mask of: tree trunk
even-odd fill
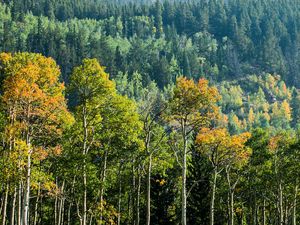
[[[58,209],[57,211],[58,206],[57,208],[58,202],[58,197],[56,193],[55,197],[54,208],[54,223],[56,224],[58,224],[57,221],[58,214],[57,216],[58,212],[57,214]],[[56,186],[58,186],[58,180],[57,182],[58,178],[56,176]]]
[[[121,165],[120,164],[118,177],[119,181],[119,188],[118,203],[118,216],[117,225],[120,225],[121,219],[121,205],[122,185],[121,169]]]
[[[30,196],[30,192],[31,174],[31,151],[30,149],[28,154],[27,161],[27,167],[26,184],[24,196],[24,206],[23,225],[29,225],[29,212]],[[30,147],[30,144],[27,145]]]
[[[230,192],[230,223],[228,224],[233,225],[234,225],[234,192],[232,189]]]
[[[38,217],[38,206],[40,194],[40,184],[39,182],[39,186],[36,200],[35,205],[34,220],[34,225],[38,224],[37,223]]]
[[[279,219],[280,225],[284,225],[284,216],[283,201],[283,193],[281,181],[279,181],[279,188],[278,193],[279,191],[278,195],[279,194],[278,198],[280,199],[278,199],[279,203]]]
[[[215,197],[216,189],[217,173],[217,168],[214,168],[213,174],[212,185],[211,199],[210,208],[210,225],[214,225],[214,211]]]
[[[22,217],[23,219],[22,214],[22,182],[20,181],[18,189],[18,222],[17,220],[18,224],[18,225],[22,225]]]
[[[132,195],[131,200],[131,207],[130,207],[132,211],[132,217],[131,215],[132,224],[135,225],[135,198],[136,184],[135,169],[134,162],[133,160],[132,173],[132,182],[131,197]],[[130,216],[130,213],[129,214]]]
[[[185,122],[183,122],[182,127],[182,135],[184,144],[183,148],[183,152],[182,169],[182,197],[181,201],[182,217],[182,225],[187,225],[186,211],[187,205],[187,201],[186,186],[186,182],[187,164],[187,140],[186,131]]]
[[[83,183],[84,187],[83,202],[83,225],[86,225],[87,213],[87,181],[86,162],[86,157],[87,153],[88,131],[86,114],[86,107],[83,107],[83,127],[84,131],[83,154]]]
[[[71,223],[71,211],[73,204],[73,200],[72,198],[68,208],[68,213],[67,218],[68,216],[67,221],[67,225],[70,225]],[[76,176],[73,177],[73,178],[71,190],[72,195],[74,195],[74,189],[76,180]]]
[[[2,220],[2,225],[5,225],[6,223],[7,208],[8,200],[9,184],[7,183],[6,185],[4,198],[3,201],[3,205]]]
[[[62,184],[60,196],[61,196],[59,205],[58,216],[58,225],[61,225],[62,224],[63,216],[64,200],[64,191],[65,179]]]
[[[102,224],[103,216],[103,206],[104,190],[104,185],[106,178],[107,161],[107,154],[108,154],[107,150],[105,150],[104,155],[103,169],[101,181],[100,198],[100,219],[99,217],[100,221],[99,220],[100,224]]]
[[[297,225],[297,220],[296,216],[297,212],[297,201],[298,189],[298,185],[296,185],[295,188],[294,198],[293,207],[293,212],[292,221],[292,225]]]
[[[72,202],[69,204],[68,210],[68,214],[67,218],[68,216],[67,221],[67,225],[70,225],[71,223],[71,216]]]
[[[238,178],[234,183],[232,183],[230,175],[231,168],[228,164],[226,167],[226,173],[228,186],[229,198],[229,225],[234,225],[234,194],[235,188],[238,182]]]
[[[84,157],[83,168],[83,182],[84,188],[83,205],[83,225],[86,225],[87,208],[87,182],[86,165],[86,155],[82,156]]]
[[[253,190],[254,193],[252,194],[251,205],[251,224],[254,225],[258,224],[257,213],[258,210],[257,209],[256,193],[256,189]]]
[[[263,201],[262,216],[262,225],[266,225],[266,201],[264,197]]]
[[[149,157],[148,169],[147,174],[147,220],[146,225],[150,225],[151,217],[151,178],[152,162],[152,154],[150,154]]]
[[[10,220],[10,224],[13,225],[15,224],[14,219],[15,221],[15,211],[16,203],[17,193],[17,189],[16,186],[14,189],[14,193],[12,203],[11,215]]]
[[[64,223],[64,219],[65,205],[64,206],[65,202],[65,197],[63,197],[61,204],[62,204],[61,211],[61,225],[65,224]]]
[[[136,207],[136,225],[139,225],[140,223],[140,194],[141,184],[141,180],[140,169],[138,169],[138,176],[137,191]]]

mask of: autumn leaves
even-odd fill
[[[71,116],[67,109],[66,102],[64,96],[64,85],[59,82],[59,78],[60,72],[54,60],[46,58],[39,54],[19,53],[13,55],[4,53],[0,54],[1,69],[1,73],[4,80],[2,88],[2,104],[6,125],[3,129],[6,135],[4,147],[7,159],[14,167],[9,171],[19,175],[12,177],[8,177],[12,180],[6,180],[9,190],[9,185],[19,186],[19,205],[18,216],[24,225],[29,224],[29,210],[32,172],[32,167],[51,154],[56,154],[60,152],[58,140],[61,138],[63,132],[62,127],[70,121]],[[5,221],[5,215],[3,215],[3,221]],[[16,155],[17,153],[17,157],[10,157]]]

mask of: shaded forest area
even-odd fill
[[[125,1],[65,0],[57,1],[1,0],[0,5],[0,137],[0,224],[35,225],[107,224],[230,225],[296,225],[300,214],[299,197],[299,146],[300,98],[298,89],[300,85],[300,60],[299,53],[300,4],[296,1],[249,0],[207,1]]]
[[[120,71],[131,76],[135,71],[142,74],[144,84],[154,80],[162,87],[172,82],[177,73],[176,69],[187,76],[196,78],[203,76],[215,81],[241,78],[253,73],[259,75],[263,72],[280,74],[289,85],[299,87],[299,6],[298,1],[244,1],[232,0],[225,3],[221,1],[194,1],[178,2],[166,1],[149,4],[124,4],[120,5],[91,0],[83,1],[40,1],[3,1],[0,12],[1,24],[0,36],[1,40],[0,49],[7,52],[22,51],[38,52],[54,58],[62,68],[63,74],[66,80],[72,67],[79,64],[83,58],[92,57],[99,59],[113,78]]]

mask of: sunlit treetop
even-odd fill
[[[216,87],[210,87],[209,82],[205,79],[200,79],[197,84],[191,79],[185,77],[181,77],[177,79],[176,86],[174,90],[174,94],[170,102],[169,107],[169,120],[178,121],[182,120],[187,122],[188,125],[195,126],[200,125],[207,124],[209,120],[216,118],[219,113],[219,110],[216,104],[220,97],[220,96]]]

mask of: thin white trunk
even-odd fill
[[[40,195],[40,183],[39,185],[36,201],[35,206],[34,221],[34,225],[36,225],[38,220],[38,206]]]
[[[57,225],[58,224],[57,221],[58,216],[57,213],[58,215],[57,210],[58,212],[57,208],[58,202],[58,197],[56,193],[55,197],[54,208],[54,223]],[[56,177],[56,186],[58,186],[58,182]]]
[[[63,216],[64,200],[64,191],[65,179],[62,184],[60,196],[61,196],[59,205],[58,216],[58,225],[61,225],[62,224]]]
[[[84,133],[83,152],[83,183],[84,187],[83,206],[83,225],[86,225],[87,223],[87,185],[87,181],[86,162],[87,148],[88,136],[88,131],[86,114],[86,107],[83,107],[83,125]]]
[[[83,167],[83,177],[84,189],[83,206],[83,225],[86,225],[87,207],[87,183],[86,166],[86,160],[84,157]],[[85,157],[87,156],[83,156]]]
[[[30,197],[30,193],[31,175],[31,151],[30,149],[28,154],[27,161],[27,169],[26,180],[26,184],[24,196],[24,205],[23,220],[23,224],[25,225],[29,225],[29,211]]]
[[[278,194],[280,195],[278,196],[279,200],[278,198],[279,204],[279,219],[280,225],[284,225],[284,216],[283,201],[283,193],[281,181],[279,181]]]
[[[295,188],[294,198],[293,207],[293,214],[292,221],[293,219],[292,224],[293,225],[297,225],[297,214],[296,216],[297,212],[297,201],[298,189],[298,185],[296,185]]]
[[[22,225],[22,217],[23,219],[22,214],[22,182],[20,181],[18,189],[18,218],[17,223],[18,225]]]
[[[132,224],[135,225],[136,225],[135,222],[136,224],[135,215],[135,199],[136,185],[135,170],[134,162],[133,160],[132,173],[132,184],[131,197],[132,195],[131,201],[132,217],[131,216],[132,220]]]
[[[234,193],[232,190],[230,193],[230,225],[234,225]]]
[[[14,219],[15,221],[15,213],[16,203],[17,193],[17,189],[15,186],[14,191],[14,192],[12,204],[11,215],[10,220],[10,224],[13,225],[15,224]]]
[[[2,225],[5,225],[6,223],[7,208],[8,200],[9,184],[6,184],[5,195],[4,194],[3,205],[2,220]]]
[[[182,136],[184,144],[183,149],[182,169],[182,197],[181,201],[182,219],[182,225],[187,225],[186,211],[187,209],[187,200],[186,187],[186,183],[187,165],[187,140],[186,131],[185,122],[182,122]]]
[[[104,190],[105,192],[104,186],[106,185],[104,185],[106,178],[107,161],[107,154],[108,154],[107,150],[105,150],[104,155],[103,169],[102,174],[101,182],[100,197],[100,208],[101,206],[100,211],[100,224],[102,224],[103,218],[103,209],[104,203],[103,205],[104,195]]]
[[[71,211],[73,204],[73,200],[72,198],[68,208],[67,225],[70,225],[71,223]],[[74,176],[72,183],[71,193],[74,194],[74,188],[76,180],[76,176]]]
[[[67,225],[70,225],[71,223],[71,213],[72,203],[70,203],[68,209],[68,214]]]
[[[140,223],[140,197],[141,181],[141,177],[139,169],[138,170],[138,176],[137,191],[136,207],[136,225],[139,225]]]
[[[118,217],[117,224],[120,225],[121,221],[121,205],[122,185],[121,169],[121,165],[120,165],[118,177],[119,181],[119,188],[118,203]]]
[[[264,197],[263,201],[262,216],[262,225],[266,225],[266,201]]]
[[[211,199],[210,208],[210,225],[214,225],[214,213],[215,207],[214,209],[215,199],[216,188],[217,176],[217,168],[214,168],[213,174],[212,185]]]
[[[150,225],[151,217],[151,178],[152,162],[152,154],[150,154],[149,157],[148,167],[147,176],[147,220],[146,225]]]

